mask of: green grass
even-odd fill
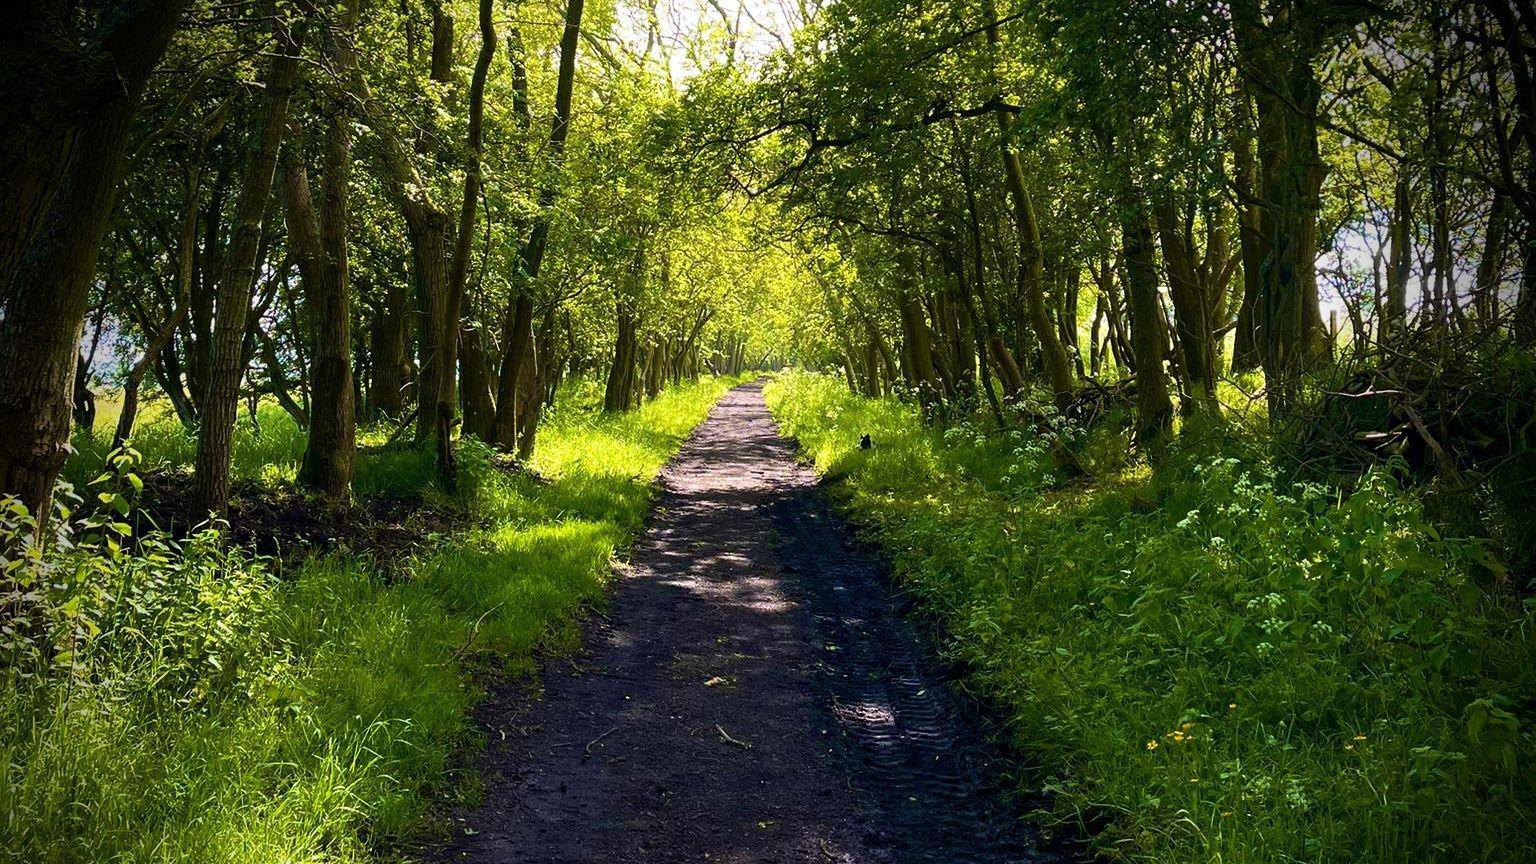
[[[271,485],[292,484],[301,463],[307,434],[274,401],[259,403],[255,423],[243,409],[233,430],[231,476],[234,481]],[[436,486],[435,455],[430,447],[360,453],[357,462],[353,493],[360,497],[414,497]],[[196,434],[181,424],[167,402],[161,400],[148,403],[140,413],[130,445],[139,455],[138,472],[190,471],[196,455]],[[99,474],[107,460],[120,407],[111,396],[98,400],[98,415],[92,430],[75,429],[71,441],[73,451],[63,470],[63,479],[80,488]],[[382,445],[397,427],[392,423],[359,428],[359,444]],[[567,388],[574,393],[581,388]]]
[[[0,695],[0,860],[30,862],[367,862],[420,830],[433,797],[456,793],[452,758],[475,738],[469,712],[477,698],[476,671],[488,668],[520,675],[534,672],[535,651],[572,648],[580,608],[600,602],[611,560],[642,524],[654,475],[731,381],[709,380],[672,390],[628,415],[597,416],[585,388],[568,389],[544,430],[534,460],[543,480],[498,471],[472,442],[463,447],[464,505],[484,523],[384,572],[358,557],[315,558],[277,579],[271,566],[199,536],[178,545],[151,537],[146,553],[130,556],[109,542],[110,526],[80,528],[73,553],[56,549],[45,561],[49,578],[34,586],[44,597],[29,634],[32,654],[12,646]],[[273,436],[237,438],[236,461],[245,477],[279,479],[303,446],[272,417]],[[185,463],[184,443],[152,421],[140,435],[139,449],[168,467]],[[359,487],[403,489],[406,481],[359,480]],[[410,453],[402,473],[421,482]]]
[[[1280,484],[1260,457],[1263,442],[1237,433],[1201,458],[1186,453],[1165,471],[1126,468],[1061,486],[1042,443],[1021,432],[986,434],[966,424],[942,432],[925,428],[910,405],[853,397],[834,379],[790,373],[768,387],[769,406],[821,471],[837,477],[840,502],[893,557],[898,577],[943,634],[944,649],[969,672],[965,683],[1006,716],[1028,787],[1043,783],[1054,795],[1048,819],[1094,838],[1096,850],[1113,859],[1147,862],[1504,862],[1536,860],[1536,607],[1512,596],[1482,543],[1443,535],[1424,516],[1420,500],[1383,476],[1372,476],[1348,498],[1325,486]],[[1108,435],[1088,437],[1090,462],[1111,466],[1124,444]],[[876,447],[858,449],[866,432]]]

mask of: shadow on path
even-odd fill
[[[876,559],[853,544],[845,524],[829,510],[812,471],[795,460],[792,445],[778,437],[757,382],[729,391],[662,474],[652,518],[614,584],[610,619],[593,619],[582,655],[546,670],[542,700],[509,693],[484,711],[492,745],[481,761],[488,780],[483,805],[455,817],[453,840],[432,856],[443,862],[658,864],[677,862],[847,862],[854,864],[1057,862],[1067,857],[1040,849],[996,787],[998,760],[972,710],[950,690],[914,628],[899,616]]]

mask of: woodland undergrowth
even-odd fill
[[[1235,428],[1199,452],[1175,453],[1155,473],[1129,459],[1120,432],[1062,429],[1093,470],[1093,480],[1062,478],[1043,439],[981,422],[924,426],[914,405],[854,396],[837,379],[792,372],[768,386],[769,407],[820,471],[833,478],[842,505],[892,559],[900,587],[914,595],[966,686],[1006,717],[1022,790],[1046,789],[1050,803],[1040,819],[1085,838],[1110,859],[1144,862],[1507,862],[1536,860],[1536,604],[1511,588],[1485,541],[1451,535],[1426,516],[1421,496],[1384,470],[1369,474],[1347,495],[1334,486],[1282,480],[1259,432]]]
[[[487,448],[464,441],[457,495],[433,489],[431,451],[390,454],[363,464],[358,489],[421,493],[425,501],[464,507],[472,527],[425,543],[403,561],[376,563],[366,550],[345,549],[287,566],[218,541],[217,534],[128,536],[136,475],[84,479],[77,492],[104,506],[54,520],[49,543],[6,563],[4,603],[29,611],[4,633],[5,677],[0,683],[0,861],[357,862],[399,845],[431,823],[432,801],[474,790],[458,776],[456,755],[476,739],[469,712],[480,695],[479,672],[533,674],[537,652],[572,649],[581,608],[600,603],[611,560],[639,529],[648,506],[650,481],[733,379],[719,378],[675,388],[631,413],[600,413],[601,388],[585,380],[563,388],[527,472],[500,471]],[[298,462],[304,437],[275,412],[236,439],[236,473],[280,484]],[[136,444],[143,465],[163,470],[190,459],[185,434],[171,422],[145,424]],[[0,517],[4,545],[22,543],[31,531],[23,511],[11,506]],[[77,461],[100,456],[83,447]]]

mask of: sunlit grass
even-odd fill
[[[944,649],[968,671],[967,684],[1004,714],[1027,772],[1023,786],[1053,792],[1052,816],[1111,858],[1147,862],[1500,862],[1536,860],[1536,737],[1527,718],[1536,693],[1536,609],[1497,586],[1497,565],[1476,541],[1445,537],[1424,517],[1420,502],[1382,476],[1370,478],[1347,499],[1328,487],[1279,484],[1240,429],[1173,458],[1174,467],[1158,473],[1110,459],[1094,482],[1061,481],[1039,439],[977,423],[941,431],[923,427],[911,405],[854,397],[836,380],[791,373],[767,387],[773,412],[821,470],[840,479],[837,494],[892,558],[903,585],[945,634]]]
[[[463,504],[483,524],[384,570],[361,558],[336,555],[311,559],[279,580],[265,563],[196,540],[160,558],[127,557],[56,589],[55,618],[63,624],[88,620],[100,634],[85,642],[72,673],[22,680],[26,667],[11,668],[0,691],[0,860],[30,862],[363,862],[421,830],[430,800],[454,792],[453,755],[475,738],[468,712],[478,697],[476,670],[530,674],[537,651],[573,648],[580,609],[601,602],[610,562],[643,522],[652,478],[731,381],[706,380],[668,391],[641,411],[596,417],[578,388],[563,396],[534,453],[541,479],[513,475],[492,466],[483,447],[465,444]],[[407,492],[429,482],[430,454],[408,451],[381,458],[359,477],[359,494]],[[170,468],[186,463],[179,430],[153,417],[140,429],[140,451]],[[303,438],[237,439],[237,462],[294,458]]]

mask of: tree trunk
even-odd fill
[[[1012,122],[999,113],[999,123],[1004,139],[1004,156],[1009,192],[1013,200],[1016,227],[1020,238],[1020,266],[1018,270],[1019,290],[1025,299],[1027,313],[1031,328],[1041,349],[1042,358],[1057,409],[1062,411],[1073,399],[1073,384],[1069,358],[1049,317],[1044,291],[1045,283],[1044,258],[1032,201],[1024,182],[1022,168],[1017,155],[1007,141],[1012,129]]]
[[[1311,64],[1334,34],[1348,31],[1366,12],[1365,4],[1332,6],[1322,0],[1287,4],[1272,20],[1264,21],[1258,0],[1242,0],[1231,5],[1235,30],[1246,73],[1255,83],[1253,92],[1257,106],[1258,195],[1262,203],[1259,222],[1266,255],[1262,267],[1257,313],[1259,354],[1265,371],[1271,418],[1286,417],[1298,399],[1302,373],[1323,347],[1315,268],[1321,188],[1327,169],[1319,153],[1318,128],[1322,87]]]
[[[547,347],[547,337],[543,334],[544,324],[529,342],[521,366],[521,376],[516,389],[516,432],[519,445],[524,441],[526,431],[537,427],[534,413],[542,403],[541,379],[543,358],[540,352],[542,348]],[[530,454],[533,444],[530,438],[528,445]],[[544,323],[549,323],[547,314]]]
[[[194,283],[186,344],[187,348],[186,372],[188,393],[196,415],[200,417],[212,358],[214,300],[218,289],[219,269],[223,260],[219,240],[222,229],[225,204],[230,183],[230,166],[221,163],[211,193],[209,205],[205,212],[203,241],[198,256],[197,278]]]
[[[1400,335],[1406,329],[1407,315],[1407,291],[1412,259],[1411,221],[1412,217],[1412,185],[1406,168],[1401,168],[1395,185],[1394,204],[1389,220],[1389,251],[1387,269],[1386,302],[1385,315],[1382,323],[1383,337],[1390,339]]]
[[[278,154],[285,131],[289,99],[296,78],[301,34],[277,23],[279,52],[270,62],[263,92],[253,119],[249,160],[245,167],[232,224],[232,234],[219,281],[210,370],[201,415],[192,499],[192,519],[197,522],[210,515],[221,517],[227,512],[230,484],[231,443],[244,367],[244,343],[251,286],[254,282],[264,214],[274,180]]]
[[[1136,440],[1153,460],[1158,457],[1172,427],[1173,412],[1164,371],[1164,360],[1167,343],[1158,293],[1158,282],[1154,259],[1153,238],[1144,198],[1139,190],[1130,190],[1122,204],[1122,238],[1126,270],[1126,285],[1129,303],[1131,340],[1136,367],[1137,407]]]
[[[1219,414],[1216,398],[1216,360],[1214,327],[1209,315],[1211,306],[1204,294],[1202,281],[1197,271],[1194,250],[1174,203],[1165,191],[1157,197],[1155,204],[1157,231],[1161,244],[1174,313],[1175,334],[1182,352],[1186,389],[1189,393],[1192,412],[1214,417]]]
[[[492,394],[494,389],[489,360],[484,345],[484,338],[479,328],[471,323],[462,327],[460,334],[459,364],[460,368],[460,395],[463,414],[463,431],[488,442],[495,413],[495,408]]]
[[[1522,262],[1522,280],[1514,314],[1513,333],[1518,344],[1528,347],[1536,344],[1536,221],[1528,220],[1524,240],[1524,252]]]
[[[1473,299],[1478,318],[1485,325],[1495,322],[1498,316],[1498,292],[1504,271],[1505,251],[1511,204],[1507,196],[1501,193],[1496,193],[1489,207],[1485,240],[1480,253],[1476,279],[1473,289]]]
[[[537,433],[545,405],[553,403],[555,389],[559,383],[561,366],[555,348],[557,323],[556,310],[552,305],[547,311],[534,345],[535,357],[534,364],[538,374],[534,375],[520,419],[517,456],[521,460],[525,461],[531,458],[535,446]]]
[[[297,260],[303,285],[306,310],[315,328],[315,347],[311,358],[310,383],[309,435],[297,479],[299,484],[332,500],[342,500],[349,494],[355,461],[355,411],[351,362],[351,294],[345,232],[347,175],[350,167],[349,125],[338,118],[328,129],[323,173],[322,214],[316,219],[306,171],[294,146],[285,148],[282,185],[289,242]]]
[[[305,302],[314,325],[316,342],[310,373],[311,398],[309,435],[297,482],[335,501],[350,495],[356,459],[356,389],[352,366],[352,288],[347,242],[348,189],[352,159],[351,119],[347,100],[330,96],[320,102],[328,115],[321,165],[321,207],[317,227],[312,212],[300,205],[295,215],[310,225],[303,230],[306,246],[319,256],[312,260],[309,274],[304,272],[302,258],[299,266],[305,285]],[[329,34],[328,51],[336,74],[349,91],[355,56],[352,40],[362,0],[344,0],[341,17]],[[307,186],[300,162],[294,178],[295,199],[302,204],[307,198]]]
[[[443,83],[451,82],[454,62],[454,19],[444,6],[446,0],[432,0],[429,4],[432,28],[430,54],[430,79],[436,82]]]
[[[374,313],[370,339],[369,384],[367,398],[369,416],[376,418],[380,416],[399,417],[403,412],[403,393],[409,369],[407,358],[407,294],[401,280],[391,279],[382,302]]]
[[[1232,366],[1233,372],[1246,372],[1258,368],[1260,362],[1257,329],[1257,310],[1262,281],[1262,269],[1267,253],[1267,243],[1262,232],[1259,203],[1257,196],[1257,171],[1255,163],[1251,112],[1247,92],[1239,87],[1236,144],[1234,148],[1234,179],[1238,201],[1239,246],[1243,280],[1240,301],[1235,323]]]
[[[11,285],[48,218],[55,199],[73,172],[120,171],[121,150],[113,157],[101,149],[100,129],[134,113],[148,75],[168,45],[185,0],[118,0],[91,5],[88,14],[68,3],[22,2],[7,8],[5,28],[0,29],[0,163],[0,299],[0,306],[8,304]],[[77,21],[96,22],[93,32],[79,33]]]
[[[184,3],[178,0],[124,2],[102,13],[96,44],[104,98],[87,100],[77,129],[49,103],[0,103],[7,125],[0,142],[0,290],[0,430],[0,494],[13,494],[44,523],[54,482],[67,457],[71,401],[79,335],[103,237],[116,202],[129,127],[148,78],[169,43]],[[14,87],[55,86],[37,76],[45,69],[24,68],[22,77],[5,77],[2,94],[11,95]],[[20,21],[8,21],[7,30],[26,40],[32,26],[60,24],[24,9]],[[16,35],[0,40],[0,68],[8,71],[29,56],[12,54]],[[14,128],[8,123],[18,112],[32,112]]]
[[[621,299],[617,308],[617,324],[614,354],[606,382],[604,398],[604,410],[609,412],[626,411],[630,401],[630,391],[633,384],[636,355],[636,336],[638,322],[628,303]]]
[[[1022,164],[1012,142],[1016,114],[1011,110],[996,111],[1000,147],[1008,193],[1012,201],[1020,254],[1020,264],[1017,275],[1019,289],[1026,302],[1027,317],[1041,349],[1042,358],[1057,409],[1064,410],[1074,397],[1071,366],[1067,353],[1049,317],[1045,296],[1045,274],[1044,253],[1033,203],[1024,176]],[[1001,42],[998,27],[994,24],[987,28],[987,40],[994,48]],[[995,10],[989,12],[989,18],[996,20]]]
[[[532,339],[533,313],[532,292],[542,264],[553,208],[558,196],[558,187],[553,177],[540,193],[538,214],[520,256],[521,270],[514,280],[514,298],[504,318],[503,357],[497,397],[498,411],[492,435],[497,445],[507,449],[515,443],[517,429],[515,388],[521,377],[520,365]],[[557,167],[562,159],[569,130],[576,64],[584,0],[568,0],[561,42],[554,115],[546,153]],[[520,59],[514,51],[514,78],[519,79]],[[526,116],[526,94],[522,102]]]
[[[920,404],[926,408],[935,405],[938,396],[927,324],[924,318],[921,306],[909,289],[904,289],[899,299],[907,368],[910,372],[912,385],[917,392]]]
[[[449,244],[448,243],[448,216],[425,202],[408,202],[406,216],[407,233],[411,243],[418,318],[416,329],[418,352],[416,383],[417,408],[416,435],[417,442],[425,442],[436,434],[436,411],[443,374],[440,369],[442,358],[441,343],[444,333],[442,323],[446,317]]]
[[[517,387],[523,376],[523,367],[532,351],[534,342],[533,323],[535,312],[531,290],[519,290],[510,309],[511,315],[504,333],[503,358],[497,383],[496,412],[491,431],[491,442],[506,451],[515,448],[519,426],[517,414],[518,398]]]
[[[481,185],[483,138],[484,93],[488,73],[496,48],[492,0],[480,0],[478,14],[481,43],[469,90],[468,122],[464,185],[455,246],[449,273],[440,341],[442,359],[439,365],[440,382],[437,389],[435,415],[439,473],[452,485],[456,472],[456,460],[453,452],[452,431],[456,393],[457,358],[463,301],[466,286]]]

